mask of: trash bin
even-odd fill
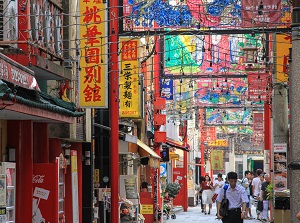
[[[291,222],[290,215],[290,197],[275,197],[274,214],[274,223],[284,223]]]

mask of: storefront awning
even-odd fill
[[[190,152],[190,149],[188,145],[184,145],[184,143],[168,138],[167,137],[166,144],[172,147],[174,147],[178,149],[180,149],[184,151]]]
[[[141,141],[142,140],[137,139],[137,145],[147,152],[148,153],[154,158],[160,159],[162,158],[147,145]]]

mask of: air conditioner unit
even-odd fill
[[[18,0],[13,1],[9,0],[0,0],[0,12],[3,16],[0,17],[0,40],[3,41],[14,41],[18,40]],[[12,44],[8,43],[7,46],[12,45],[17,48],[17,44]],[[2,31],[1,29],[2,26]]]

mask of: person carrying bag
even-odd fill
[[[217,208],[217,217],[222,220],[223,223],[243,223],[243,220],[246,216],[246,203],[250,201],[249,200],[247,194],[245,190],[242,186],[237,184],[237,173],[235,172],[229,172],[227,175],[227,179],[229,183],[229,185],[226,185],[222,188],[225,190],[221,190],[217,198],[218,205]],[[227,186],[227,190],[225,187]]]

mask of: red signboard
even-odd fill
[[[4,80],[22,87],[29,89],[33,89],[40,90],[38,86],[37,82],[34,76],[33,76],[18,68],[2,59],[0,59],[0,79]]]
[[[266,101],[267,99],[267,88],[269,80],[269,75],[265,73],[263,74],[255,73],[252,74],[248,74],[248,99],[251,101],[255,102],[262,101]]]
[[[244,27],[277,27],[277,26],[282,24],[281,17],[281,0],[263,0],[265,1],[257,0],[243,0],[242,3],[242,16],[243,20],[242,25]]]
[[[264,129],[264,117],[263,113],[253,113],[253,131],[263,131]]]
[[[203,127],[201,133],[201,142],[215,141],[216,139],[216,128],[214,127]]]
[[[58,222],[58,164],[42,163],[44,164],[34,164],[33,171],[33,176],[32,180],[33,184],[33,222]]]

